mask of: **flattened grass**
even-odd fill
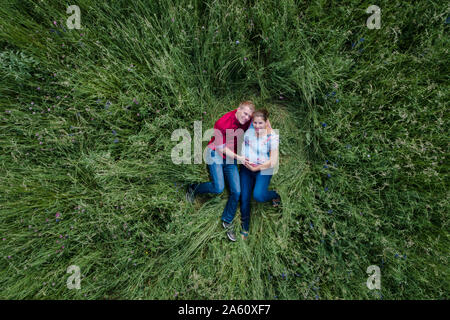
[[[68,15],[64,4],[14,1],[0,8],[0,137],[1,141],[0,210],[0,297],[4,299],[412,299],[449,299],[448,244],[448,119],[444,114],[448,99],[448,9],[433,1],[414,4],[382,2],[382,29],[372,30],[365,28],[366,6],[348,1],[332,4],[259,1],[255,3],[151,1],[80,2],[82,30],[68,30],[64,23]],[[193,134],[193,121],[202,121],[203,132],[244,98],[270,110],[271,124],[281,133],[280,166],[270,185],[282,196],[282,210],[253,202],[250,235],[248,241],[229,242],[219,222],[229,192],[216,196],[201,195],[193,204],[186,203],[183,192],[188,183],[209,180],[205,164],[175,165],[169,156],[177,141],[170,141],[173,130],[184,128]],[[69,290],[66,285],[68,266],[79,265],[82,275],[81,290]],[[381,290],[368,290],[366,269],[373,264],[381,268]],[[239,209],[234,220],[239,231]]]

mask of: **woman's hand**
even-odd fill
[[[260,165],[257,165],[252,163],[247,160],[244,162],[244,166],[248,169],[253,172],[259,171],[260,169]]]

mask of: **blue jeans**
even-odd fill
[[[240,175],[241,191],[241,202],[240,206],[242,227],[244,231],[249,231],[250,219],[250,202],[253,193],[253,198],[258,202],[264,202],[269,201],[280,197],[275,191],[271,190],[269,192],[268,188],[272,175],[262,175],[260,171],[253,172],[246,168],[245,166],[241,165]]]
[[[241,191],[239,173],[236,160],[229,164],[226,163],[226,159],[223,159],[221,155],[208,147],[207,154],[206,154],[208,166],[212,179],[212,181],[199,184],[195,189],[195,194],[210,193],[218,194],[222,193],[225,187],[225,179],[230,187],[230,195],[222,215],[221,219],[227,223],[231,223],[234,218],[239,200]]]

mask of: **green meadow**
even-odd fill
[[[144,0],[140,1],[56,1],[2,0],[0,14],[0,299],[164,299],[360,300],[450,299],[448,158],[449,126],[449,50],[450,7],[442,1],[251,1]],[[280,165],[269,186],[281,195],[283,207],[276,209],[269,204],[252,202],[249,240],[229,241],[219,221],[229,194],[198,196],[192,205],[184,199],[188,183],[209,181],[206,164],[173,164],[170,151],[182,140],[172,141],[171,136],[176,129],[187,129],[193,137],[195,121],[202,121],[202,131],[212,128],[217,118],[237,107],[241,100],[253,100],[257,107],[269,110],[271,124],[280,134]],[[381,8],[381,29],[368,29],[366,9],[374,3]],[[68,29],[66,7],[74,4],[80,7],[81,29]],[[72,265],[80,267],[80,290],[67,288],[67,268]],[[381,289],[368,289],[368,266],[380,267]],[[239,232],[241,215],[238,208],[234,222]]]

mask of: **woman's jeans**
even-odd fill
[[[206,158],[208,166],[212,179],[212,181],[199,184],[195,190],[195,194],[210,193],[219,194],[223,192],[225,185],[225,179],[230,187],[230,195],[221,219],[227,223],[231,223],[234,218],[240,196],[241,190],[238,167],[237,166],[237,161],[228,159],[228,161],[215,151],[207,148]]]
[[[258,202],[264,202],[269,201],[273,199],[279,198],[279,195],[274,191],[268,189],[272,175],[262,175],[260,171],[253,172],[246,168],[245,166],[241,165],[240,175],[241,193],[241,202],[240,206],[242,227],[244,231],[249,231],[250,219],[250,201],[253,193],[253,198]]]

